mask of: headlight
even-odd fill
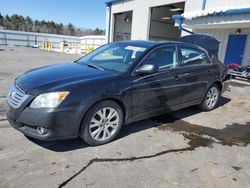
[[[63,91],[65,92],[55,92],[42,94],[35,98],[31,104],[30,107],[33,108],[54,108],[60,105],[61,102],[67,97],[69,93],[68,91]]]

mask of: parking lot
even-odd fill
[[[231,91],[224,93],[217,108],[210,112],[202,112],[196,107],[192,107],[124,126],[118,138],[111,143],[102,146],[94,147],[89,146],[79,139],[61,141],[45,142],[29,139],[11,127],[6,120],[6,110],[5,97],[9,86],[15,77],[32,68],[58,63],[68,62],[76,59],[81,56],[46,52],[36,49],[21,47],[10,47],[0,46],[0,187],[172,187],[250,187],[250,98],[250,81],[234,80],[231,84]]]

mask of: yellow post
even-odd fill
[[[45,50],[45,41],[43,41],[42,44],[42,49]]]
[[[88,51],[87,49],[88,52],[86,53],[92,52],[94,49],[94,47],[90,46],[88,46]]]
[[[46,50],[48,53],[49,49],[49,43],[50,42],[46,41]]]
[[[45,41],[45,51],[49,50],[48,49],[48,43],[49,42]]]
[[[47,41],[47,50],[49,53],[50,49],[50,43],[51,42]]]
[[[48,42],[48,50],[50,53],[51,49],[51,42]]]
[[[64,42],[61,42],[60,45],[60,50],[63,54],[64,52]]]
[[[50,51],[54,50],[53,49],[53,43],[51,42],[50,48],[51,47]]]

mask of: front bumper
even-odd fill
[[[46,141],[55,140],[69,139],[78,137],[79,129],[79,121],[78,121],[76,108],[48,109],[34,109],[27,107],[22,110],[22,108],[18,109],[14,109],[11,106],[7,113],[7,118],[11,126],[28,136],[33,138]],[[38,128],[43,128],[43,133],[39,132]]]

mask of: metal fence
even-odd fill
[[[47,41],[52,43],[53,44],[53,48],[60,48],[60,43],[64,41],[67,41],[68,43],[72,43],[80,45],[80,37],[77,37],[64,35],[46,34],[42,33],[28,32],[17,31],[7,30],[0,30],[0,45],[10,45],[21,46],[34,47],[35,45],[35,43],[38,47],[42,47],[44,41]]]
[[[105,44],[106,43],[105,36],[94,36],[96,35],[91,36],[77,37],[73,36],[61,35],[50,34],[30,32],[26,32],[0,29],[0,45],[9,45],[22,46],[33,47],[35,46],[47,50],[47,44],[51,44],[49,49],[55,51],[69,53],[73,52],[74,53],[87,53]]]

